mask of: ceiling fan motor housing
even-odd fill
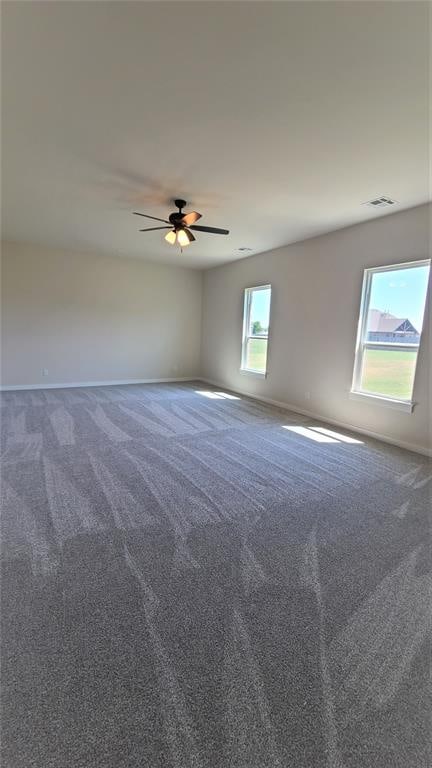
[[[181,199],[174,199],[174,203],[180,211],[170,214],[168,218],[170,222],[174,228],[180,227],[184,215],[181,210],[186,206],[186,201]]]
[[[181,226],[182,221],[184,214],[180,212],[176,212],[169,215],[169,220],[171,224],[175,227],[177,226]]]

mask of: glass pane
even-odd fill
[[[267,350],[267,339],[257,338],[253,338],[247,340],[246,361],[246,368],[264,373],[266,372]]]
[[[361,390],[393,398],[410,400],[412,395],[417,349],[410,349],[402,350],[387,348],[379,349],[365,349],[364,351],[361,381]]]
[[[270,308],[271,288],[264,289],[252,290],[250,309],[249,324],[249,330],[248,335],[264,336],[268,335]]]
[[[429,266],[418,266],[373,273],[365,338],[367,342],[419,344],[422,327],[429,272]]]

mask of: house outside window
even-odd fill
[[[352,388],[353,395],[365,395],[393,402],[412,406],[412,400],[418,352],[420,345],[430,266],[430,259],[398,265],[365,269]]]

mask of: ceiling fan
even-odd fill
[[[166,229],[171,230],[165,235],[165,240],[172,245],[177,244],[184,247],[196,240],[191,230],[224,235],[229,234],[229,230],[203,226],[194,224],[201,218],[201,214],[195,211],[187,213],[183,213],[183,209],[187,203],[181,199],[176,199],[173,203],[177,206],[178,211],[171,213],[167,220],[159,218],[138,212],[133,212],[134,214],[158,221],[163,222],[166,226],[161,226],[138,230],[142,232]]]

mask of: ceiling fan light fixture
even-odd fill
[[[191,241],[192,242],[194,238],[193,237],[187,230],[183,229],[179,229],[177,233],[177,240],[178,244],[182,247],[189,245]]]
[[[165,240],[170,244],[174,245],[176,241],[177,237],[177,232],[176,234],[175,230],[172,230],[165,235]]]

